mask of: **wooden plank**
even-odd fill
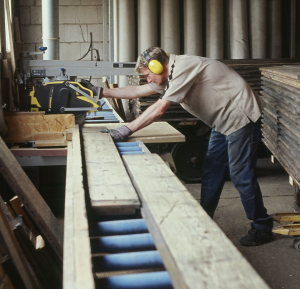
[[[269,288],[266,284],[221,230],[206,213],[157,154],[147,155],[124,155],[123,159],[127,169],[142,202],[142,213],[166,268],[170,275],[174,288],[188,288],[192,289],[205,288]]]
[[[77,127],[73,134],[72,143],[68,143],[67,172],[66,186],[65,213],[64,255],[63,276],[63,288],[66,289],[81,288],[90,289],[95,288],[94,278],[92,271],[92,263],[87,214],[85,200],[85,194],[83,182],[82,161],[81,154],[79,128]]]
[[[283,65],[285,66],[280,66],[264,67],[260,68],[261,71],[273,74],[284,77],[293,79],[297,81],[300,81],[300,66],[298,65],[288,66],[290,65]]]
[[[39,133],[61,132],[65,133],[67,129],[75,127],[75,118],[73,114],[64,114],[42,115],[35,115],[31,114],[29,115],[5,116],[5,120],[7,124],[8,128],[8,132],[4,139],[5,142],[23,142],[27,140],[32,142],[34,139],[34,134]]]
[[[36,238],[39,234],[34,225],[31,221],[27,214],[24,210],[21,203],[19,198],[16,196],[9,201],[13,209],[17,216],[18,215],[22,215],[27,224],[32,231]]]
[[[33,115],[45,115],[45,111],[29,112],[12,111],[4,111],[4,116],[22,116],[26,115],[24,116]]]
[[[294,173],[292,173],[290,168],[287,166],[287,162],[284,161],[282,155],[280,156],[277,151],[276,151],[272,145],[272,142],[270,140],[263,138],[262,140],[263,142],[266,146],[269,149],[279,162],[286,171],[294,180],[299,187],[300,187],[300,181],[296,180],[295,176],[294,178]]]
[[[67,165],[66,176],[65,199],[64,222],[64,246],[63,269],[63,289],[69,289],[76,288],[75,283],[75,278],[76,274],[75,267],[74,244],[74,239],[75,231],[74,223],[73,186],[73,172],[72,167],[73,163],[72,156],[73,156],[72,143],[68,143],[68,150]]]
[[[262,75],[266,77],[288,85],[290,85],[296,88],[300,88],[300,82],[297,81],[293,79],[284,77],[269,73],[270,72],[264,72],[263,70]]]
[[[17,161],[1,138],[0,139],[0,171],[16,195],[19,197],[27,212],[38,228],[40,233],[43,237],[51,246],[61,260],[62,259],[63,232],[62,228],[46,203],[28,177],[20,166]]]
[[[136,132],[129,137],[127,141],[130,142],[135,142],[136,140],[140,140],[144,143],[162,143],[185,142],[185,136],[169,124],[165,122],[155,122],[150,125]],[[115,129],[119,127],[129,123],[108,123],[104,125],[109,129]],[[103,124],[85,124],[84,127],[99,127],[103,126]]]
[[[272,84],[283,87],[284,88],[295,93],[300,93],[300,89],[298,89],[294,87],[280,82],[266,77],[261,77],[262,81],[262,84],[266,84],[266,82]]]
[[[64,132],[44,132],[40,133],[34,133],[34,137],[35,144],[34,142],[35,147],[62,147],[67,146],[66,133]]]
[[[98,127],[95,128],[83,128],[82,131],[84,143],[84,149],[88,182],[89,192],[92,208],[99,214],[134,214],[136,209],[140,208],[140,203],[137,195],[124,166],[118,151],[109,133],[100,133]]]
[[[31,274],[28,266],[26,260],[13,232],[9,223],[2,209],[5,205],[1,199],[0,201],[4,205],[1,205],[0,214],[0,229],[2,237],[9,252],[11,258],[24,284],[26,288],[38,288]]]
[[[271,162],[275,164],[275,163],[279,163],[278,162],[275,156],[273,155],[271,155]]]

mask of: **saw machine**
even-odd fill
[[[38,80],[30,93],[30,111],[44,111],[47,113],[52,113],[56,114],[68,112],[68,113],[72,113],[77,117],[88,111],[102,110],[99,98],[100,89],[98,89],[86,80],[81,80],[81,82],[69,81],[56,81],[43,83]]]
[[[71,113],[75,115],[77,124],[79,118],[84,119],[87,112],[104,110],[101,106],[100,97],[101,87],[94,86],[91,82],[85,79],[77,80],[78,76],[100,77],[111,75],[135,75],[134,68],[136,63],[117,63],[100,61],[99,57],[93,61],[73,61],[51,60],[34,60],[30,58],[34,55],[44,54],[47,48],[41,46],[39,52],[21,52],[18,61],[18,68],[17,75],[19,84],[23,84],[20,90],[20,109],[28,111],[43,111],[54,114]]]

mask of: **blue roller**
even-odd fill
[[[91,230],[90,235],[93,236],[107,236],[116,235],[135,234],[148,233],[148,230],[145,221],[142,219],[133,219],[131,220],[107,221],[98,222]]]
[[[117,147],[127,147],[127,146],[131,147],[135,146],[139,146],[137,142],[118,142],[116,143]]]
[[[160,268],[164,268],[164,266],[158,251],[147,251],[145,252],[123,253],[107,255],[99,257],[93,257],[93,266],[94,272],[103,272],[113,271],[132,270],[141,269]]]
[[[117,236],[103,237],[95,239],[91,239],[91,248],[93,253],[116,252],[140,251],[155,250],[154,242],[152,236],[148,233],[143,234],[135,234],[131,235]]]
[[[107,278],[101,279],[96,279],[96,288],[107,289],[173,289],[173,287],[170,278],[169,273],[165,271],[161,272],[154,272],[146,273],[132,274],[115,276]]]
[[[121,155],[137,155],[144,154],[144,152],[142,151],[132,151],[130,152],[120,152]]]
[[[119,148],[118,146],[118,150],[121,152],[125,152],[128,151],[126,152],[133,151],[140,151],[142,150],[141,147],[137,146],[128,146],[124,147],[120,146]]]

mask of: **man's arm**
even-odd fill
[[[127,125],[127,127],[132,131],[130,132],[135,132],[149,125],[162,116],[172,103],[171,101],[168,101],[160,99],[158,101],[149,107],[136,119]]]
[[[153,90],[146,84],[147,85],[135,86],[128,86],[120,88],[108,89],[104,89],[101,93],[101,97],[109,98],[126,99],[132,99],[150,95],[157,93],[157,92]]]

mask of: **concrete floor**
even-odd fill
[[[252,247],[245,247],[239,244],[239,240],[250,228],[250,222],[246,217],[237,191],[230,181],[226,181],[217,210],[214,217],[215,221],[231,241],[272,289],[287,288],[291,289],[300,288],[300,253],[293,246],[293,238],[281,235],[275,235],[275,241],[260,246]],[[278,212],[293,212],[294,187],[291,186],[288,181],[288,175],[279,163],[273,164],[269,158],[267,159],[259,159],[257,166],[257,175],[264,199],[265,206],[270,214]],[[184,184],[196,200],[200,201],[200,196],[201,184]],[[275,222],[273,226],[279,226]]]

